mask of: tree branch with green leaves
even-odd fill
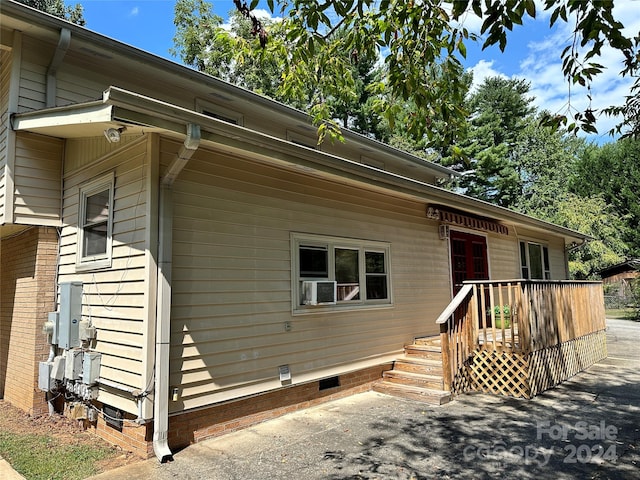
[[[411,100],[416,112],[407,126],[411,131],[425,131],[436,111],[448,128],[456,128],[466,113],[457,102],[458,91],[464,91],[457,77],[466,53],[466,43],[478,38],[459,23],[465,15],[472,14],[484,20],[479,34],[484,38],[483,49],[496,44],[503,52],[507,45],[509,33],[528,17],[533,18],[538,14],[534,0],[458,0],[451,2],[438,0],[331,0],[268,0],[269,9],[284,14],[283,28],[290,47],[285,63],[284,88],[291,94],[301,91],[306,80],[298,77],[299,71],[307,69],[330,77],[342,91],[350,85],[350,78],[345,78],[347,55],[338,60],[331,54],[338,49],[358,55],[379,55],[387,67],[387,78],[383,81],[392,94],[380,102],[379,108],[392,122],[395,103]],[[568,83],[567,110],[548,115],[544,120],[546,125],[563,126],[570,132],[585,131],[594,134],[597,115],[621,115],[623,120],[610,132],[635,137],[640,131],[640,84],[638,78],[640,36],[631,38],[623,34],[624,24],[613,16],[614,1],[546,0],[543,9],[550,12],[550,28],[560,22],[574,22],[572,40],[562,52],[563,73]],[[590,84],[605,68],[597,60],[606,45],[625,57],[621,76],[636,79],[623,104],[614,105],[599,112],[592,108]],[[572,107],[571,84],[587,87],[588,108],[580,111]],[[438,84],[426,80],[425,73],[438,64],[443,71]],[[333,34],[338,28],[347,32],[337,44]],[[441,101],[444,89],[452,101]],[[320,105],[314,104],[310,110],[324,112]],[[319,113],[315,120],[322,121],[323,114]]]

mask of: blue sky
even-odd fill
[[[523,78],[531,83],[531,93],[538,108],[565,113],[569,99],[572,107],[584,110],[587,101],[584,92],[574,86],[570,98],[569,87],[562,77],[560,53],[572,38],[569,25],[561,23],[551,31],[548,25],[549,17],[542,9],[542,0],[536,0],[538,7],[538,18],[527,20],[523,26],[517,27],[509,35],[506,51],[502,54],[497,47],[482,51],[478,46],[468,45],[468,53],[465,65],[474,71],[474,82],[481,83],[486,76],[500,76]],[[174,0],[77,0],[83,5],[87,28],[117,40],[166,58],[178,61],[170,55],[175,29],[173,22]],[[592,84],[593,108],[600,108],[623,101],[631,82],[627,79],[622,79],[617,73],[622,69],[620,59],[616,54],[605,49],[599,62],[610,68]],[[640,0],[616,0],[616,18],[622,19],[628,32],[640,33]],[[604,118],[599,120],[598,128],[602,135],[592,138],[600,144],[612,140],[605,132],[615,124],[615,120]],[[225,18],[234,7],[232,0],[214,1],[214,13]],[[481,21],[471,14],[465,21],[465,26],[473,31],[479,30]],[[76,3],[72,0],[66,3]]]

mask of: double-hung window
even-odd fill
[[[547,280],[551,279],[549,255],[549,251],[547,246],[538,243],[525,241],[520,241],[520,252],[521,270],[522,278],[527,279],[540,279]]]
[[[292,274],[292,290],[294,301],[294,310],[303,311],[320,306],[327,308],[337,308],[379,305],[387,305],[391,304],[389,266],[390,254],[390,247],[388,243],[333,237],[299,234],[292,234],[292,262],[294,266]]]
[[[114,175],[111,174],[88,183],[80,187],[79,196],[78,241],[77,269],[83,269],[103,268],[111,266],[111,252],[112,236]]]

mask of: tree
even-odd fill
[[[347,89],[339,90],[332,78],[326,76],[318,69],[287,71],[285,66],[287,53],[292,47],[281,27],[282,23],[248,16],[245,10],[235,12],[230,19],[230,28],[226,28],[221,17],[214,15],[212,5],[204,0],[177,0],[174,21],[177,28],[174,38],[174,54],[179,55],[186,64],[235,84],[283,102],[308,112],[316,118],[323,129],[332,125],[321,121],[325,117],[333,119],[337,125],[367,134],[376,133],[379,117],[371,111],[373,91],[368,88],[380,75],[376,67],[376,58],[364,55],[356,56],[348,52],[334,52],[334,57],[346,57],[348,61],[339,60],[348,71],[343,71],[343,76],[350,79]],[[253,36],[260,29],[269,29],[271,42],[259,49],[260,39]],[[283,79],[284,75],[294,75],[304,87],[294,92]],[[344,35],[342,31],[337,31],[336,36]],[[256,21],[261,26],[256,30]],[[339,135],[337,127],[334,132]]]
[[[588,149],[576,164],[574,175],[571,178],[571,189],[577,194],[582,196],[599,195],[605,200],[624,221],[618,233],[621,238],[629,245],[631,255],[640,256],[640,199],[640,140],[628,139],[623,139],[614,143]]]
[[[532,104],[533,98],[528,97],[529,85],[526,81],[496,77],[491,77],[486,79],[469,98],[465,107],[470,113],[469,127],[466,139],[462,140],[459,146],[464,155],[447,158],[450,167],[465,173],[458,186],[471,196],[506,207],[512,207],[517,201],[522,189],[520,172],[514,157],[514,150],[523,129],[529,123],[535,110]]]
[[[83,7],[79,4],[72,6],[65,5],[64,0],[17,0],[18,2],[39,10],[82,26],[86,24],[83,14]]]
[[[214,14],[212,5],[204,0],[177,0],[174,21],[176,28],[173,53],[181,58],[184,63],[212,75],[283,102],[310,113],[320,126],[320,137],[328,133],[339,137],[341,128],[347,128],[382,141],[400,143],[413,149],[417,154],[425,155],[426,143],[448,149],[460,129],[453,129],[442,118],[442,112],[450,108],[459,108],[471,82],[470,74],[465,74],[461,66],[450,73],[441,65],[432,65],[424,74],[424,80],[440,86],[442,75],[453,75],[462,81],[460,90],[443,89],[436,94],[437,102],[430,108],[429,129],[421,132],[415,131],[415,138],[408,133],[405,125],[414,121],[416,109],[411,101],[394,101],[388,88],[388,67],[380,64],[372,50],[359,51],[341,48],[348,42],[349,32],[339,26],[332,34],[336,47],[306,59],[306,68],[298,68],[290,64],[291,53],[296,47],[296,41],[291,39],[282,22],[254,18],[243,5],[231,16],[229,24],[224,26],[222,18]],[[262,46],[259,31],[269,30],[269,42]],[[329,74],[325,73],[325,62],[330,62]]]
[[[277,89],[282,72],[282,66],[268,50],[255,49],[252,45],[254,41],[251,22],[237,12],[230,17],[231,31],[225,29],[222,17],[214,14],[211,4],[203,0],[178,0],[175,5],[174,23],[176,27],[174,38],[174,47],[171,53],[181,58],[184,63],[209,74],[261,94],[280,100]],[[257,55],[235,55],[251,48],[256,51]],[[277,27],[266,20],[266,28],[271,28],[275,36]]]
[[[592,279],[597,278],[598,272],[606,267],[622,262],[628,252],[627,244],[618,236],[623,221],[601,196],[583,197],[573,194],[565,194],[558,199],[555,206],[555,212],[551,212],[546,220],[581,232],[595,238],[579,248],[572,251],[569,258],[569,266],[571,277],[577,279]]]
[[[571,192],[568,180],[573,175],[580,158],[589,147],[585,140],[568,134],[563,131],[540,125],[539,116],[531,118],[521,131],[512,150],[513,161],[518,172],[520,180],[520,191],[516,202],[513,208],[529,215],[545,219],[551,218],[557,210],[557,202],[567,194]]]
[[[612,204],[602,195],[593,190],[578,195],[572,188],[571,177],[584,174],[577,167],[586,153],[595,147],[584,140],[561,131],[540,125],[538,118],[532,118],[521,132],[512,151],[512,160],[519,173],[521,190],[514,208],[528,215],[576,230],[594,237],[587,244],[569,252],[569,265],[572,278],[584,279],[595,278],[601,269],[621,262],[629,252],[629,247],[620,233],[625,229],[626,221]],[[593,177],[592,171],[587,177]]]
[[[486,35],[483,47],[497,44],[503,51],[507,43],[508,32],[528,17],[535,18],[537,13],[535,0],[459,0],[448,2],[441,0],[383,0],[379,2],[371,0],[266,0],[273,13],[277,8],[284,17],[282,30],[291,49],[281,51],[285,60],[284,88],[292,95],[305,93],[307,81],[304,72],[314,72],[333,80],[338,91],[349,91],[353,83],[349,70],[349,57],[338,53],[350,52],[358,56],[382,56],[388,68],[385,82],[391,94],[386,105],[381,105],[380,111],[394,117],[393,105],[411,100],[416,109],[407,128],[423,133],[436,110],[449,129],[456,129],[466,114],[457,102],[443,102],[441,98],[455,98],[462,87],[458,74],[462,59],[466,54],[465,42],[476,39],[459,21],[469,13],[484,19],[480,34]],[[603,47],[608,46],[622,53],[625,59],[621,75],[634,77],[640,66],[640,37],[628,37],[623,34],[624,24],[613,16],[613,1],[545,0],[544,9],[551,12],[550,27],[559,21],[575,22],[573,38],[562,51],[563,71],[568,83],[587,86],[605,68],[595,61],[602,53]],[[636,135],[640,132],[639,113],[640,78],[635,77],[635,83],[623,105],[613,105],[606,113],[623,115],[624,121],[616,128],[621,132]],[[546,117],[546,123],[553,125],[565,125],[570,132],[580,128],[593,133],[596,112],[588,107],[585,111]],[[433,65],[439,65],[443,73],[435,81],[426,74]],[[327,110],[314,104],[311,109],[321,113]],[[331,117],[319,115],[317,119],[326,121]],[[259,0],[252,0],[251,7],[257,6]],[[335,35],[338,30],[345,31],[346,35]],[[446,91],[455,95],[441,95]]]

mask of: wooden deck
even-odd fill
[[[437,321],[441,327],[441,339],[445,388],[457,393],[476,390],[512,396],[529,398],[557,384],[606,356],[604,303],[601,282],[549,281],[532,281],[515,280],[500,282],[479,281],[466,283]]]

